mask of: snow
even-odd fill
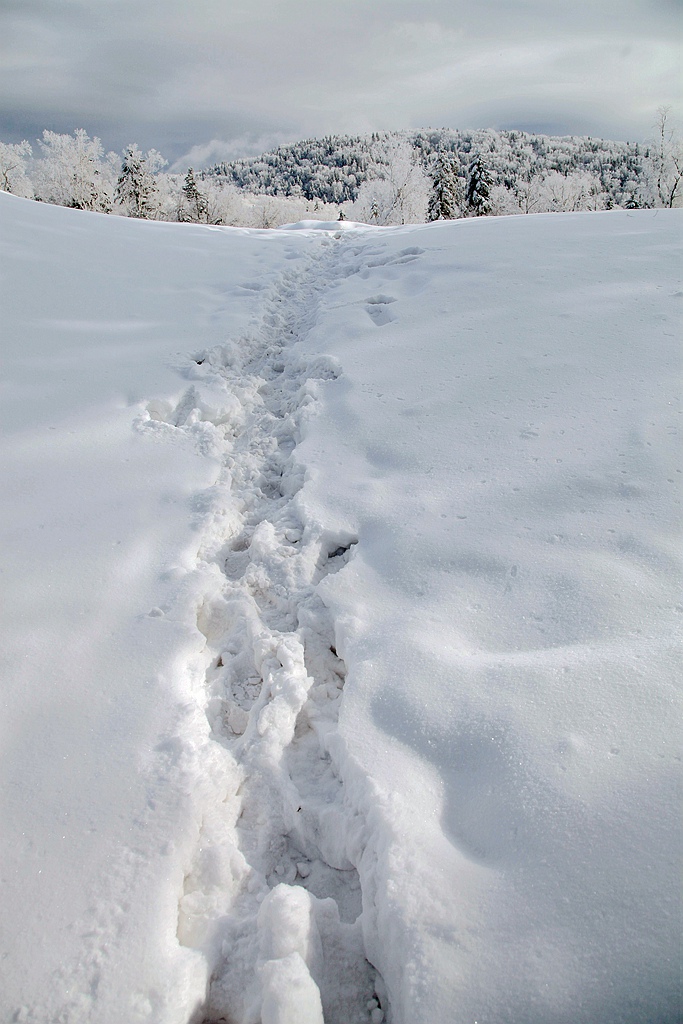
[[[680,561],[680,450],[676,436],[680,375],[680,214],[647,211],[484,219],[389,229],[309,222],[273,232],[146,223],[47,206],[0,194],[2,228],[2,593],[2,878],[0,1018],[28,1022],[202,1024],[226,1019],[241,1024],[432,1024],[437,1021],[594,1023],[678,1020]]]

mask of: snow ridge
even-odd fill
[[[198,558],[207,582],[196,624],[206,639],[204,689],[211,737],[233,757],[241,784],[219,807],[206,807],[179,904],[178,937],[181,944],[204,953],[212,970],[206,1005],[191,1019],[202,1024],[225,1021],[235,1024],[282,1022],[339,1024],[379,1024],[388,1012],[383,981],[366,958],[361,922],[362,896],[357,866],[363,851],[364,820],[350,808],[341,777],[337,720],[347,670],[335,647],[333,621],[316,591],[321,579],[348,563],[358,539],[350,532],[331,532],[305,521],[296,500],[305,478],[293,454],[322,382],[338,377],[338,368],[329,356],[307,361],[296,353],[296,343],[313,327],[320,299],[339,262],[339,235],[324,234],[305,258],[293,247],[287,254],[293,265],[276,280],[266,296],[261,321],[251,335],[195,356],[189,373],[194,381],[177,404],[149,402],[148,428],[190,432],[202,449],[220,457],[221,472],[208,497]]]

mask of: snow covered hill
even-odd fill
[[[645,211],[468,220],[394,229],[312,224],[266,232],[127,220],[37,204],[0,193],[2,342],[0,640],[3,913],[0,919],[0,1019],[35,1024],[380,1024],[630,1024],[679,1020],[680,548],[680,212]]]
[[[528,182],[532,177],[558,171],[565,176],[581,172],[594,179],[608,199],[609,206],[633,204],[633,197],[643,192],[650,149],[637,144],[574,136],[556,137],[519,131],[432,129],[423,130],[374,133],[369,136],[329,136],[281,146],[260,156],[219,163],[205,171],[206,176],[225,179],[253,193],[304,197],[334,203],[357,200],[360,186],[368,179],[368,170],[377,160],[390,162],[392,149],[406,145],[418,151],[426,170],[432,163],[437,153],[451,153],[465,178],[475,153],[482,155],[494,184],[508,186],[519,180]]]

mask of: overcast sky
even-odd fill
[[[260,152],[278,142],[331,133],[420,127],[503,128],[637,140],[648,138],[659,106],[668,105],[680,117],[680,0],[255,0],[0,0],[0,140],[34,142],[44,128],[67,133],[80,126],[116,151],[134,140],[144,149],[154,147],[179,165]]]

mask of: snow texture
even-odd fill
[[[3,259],[2,544],[2,878],[0,1019],[31,1024],[432,1024],[440,1020],[492,1024],[670,1024],[679,1019],[678,945],[680,585],[680,474],[677,420],[680,383],[680,214],[672,211],[496,218],[388,230],[313,222],[265,232],[131,221],[40,205],[0,193]]]

